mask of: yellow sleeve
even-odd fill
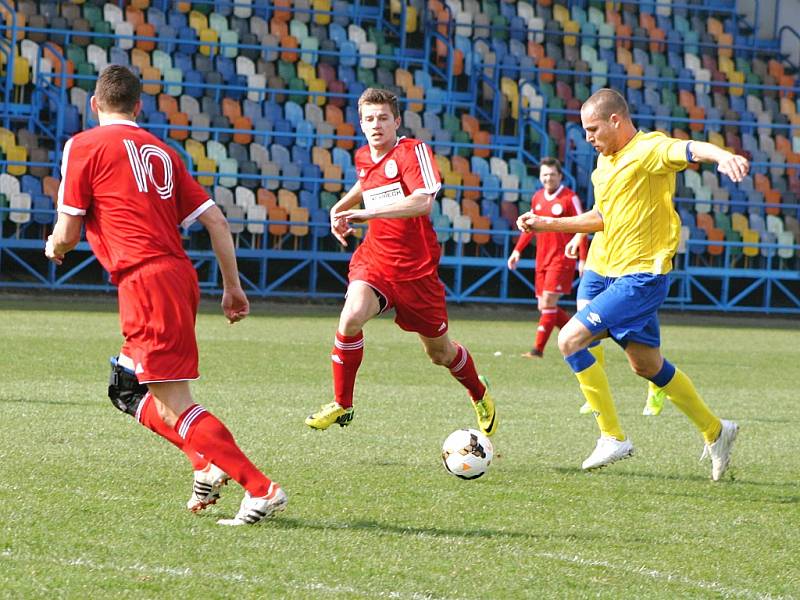
[[[665,136],[658,136],[650,141],[649,150],[642,155],[641,162],[642,168],[648,172],[654,174],[665,174],[683,170],[688,166],[687,149],[690,141],[673,138]]]

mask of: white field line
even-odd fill
[[[318,582],[300,582],[292,581],[284,582],[233,573],[211,573],[207,571],[194,572],[191,568],[182,568],[148,565],[137,563],[130,565],[106,564],[83,558],[67,559],[47,558],[46,561],[63,566],[85,567],[89,569],[117,572],[130,572],[166,575],[176,577],[195,577],[229,581],[236,583],[265,584],[270,582],[300,590],[316,591],[326,594],[347,594],[366,597],[387,598],[394,600],[460,600],[456,598],[447,598],[429,593],[366,590],[361,590],[347,586],[331,586]],[[775,596],[746,589],[732,588],[719,583],[692,579],[683,575],[659,571],[642,566],[634,566],[627,563],[616,564],[601,560],[587,559],[577,555],[573,555],[543,552],[530,554],[534,557],[590,567],[600,567],[657,580],[679,583],[691,587],[716,592],[728,597],[756,598],[762,600],[786,600],[791,597]],[[19,556],[8,549],[0,552],[0,559],[10,559],[20,561],[40,561],[39,558]]]
[[[273,579],[232,573],[213,573],[205,571],[196,572],[189,568],[182,568],[148,565],[137,563],[130,565],[106,564],[83,558],[68,559],[46,558],[47,562],[69,567],[84,567],[88,569],[115,572],[130,572],[154,575],[165,575],[173,577],[200,578],[207,578],[235,583],[260,584],[276,583],[297,590],[313,591],[322,594],[345,594],[371,598],[387,598],[393,600],[464,600],[456,598],[437,596],[430,593],[365,590],[361,590],[348,586],[332,586],[319,582],[278,581]],[[19,556],[8,550],[3,550],[0,554],[0,561],[6,559],[41,562],[39,558]]]
[[[589,559],[584,558],[578,555],[572,555],[556,553],[533,553],[535,557],[550,559],[582,566],[597,567],[648,577],[654,579],[680,583],[688,586],[720,593],[726,596],[731,596],[769,600],[784,600],[792,597],[774,596],[768,593],[763,593],[745,589],[733,588],[718,583],[691,579],[683,575],[659,571],[642,566],[635,566],[625,562],[621,564],[614,564],[606,561]]]

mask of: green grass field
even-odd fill
[[[356,418],[350,428],[315,432],[302,425],[306,414],[331,398],[329,354],[338,308],[257,304],[247,321],[229,328],[220,313],[205,311],[197,321],[203,378],[193,387],[196,399],[227,422],[243,449],[290,493],[288,510],[256,528],[221,528],[214,521],[235,513],[242,495],[237,485],[227,487],[219,504],[196,516],[184,510],[192,479],[189,465],[178,451],[111,407],[105,395],[108,359],[120,344],[115,305],[83,300],[0,300],[0,597],[17,598],[425,598],[720,597],[800,597],[800,510],[797,384],[800,361],[800,330],[796,321],[666,316],[663,337],[667,356],[692,377],[711,406],[722,416],[737,420],[741,427],[731,470],[719,484],[710,482],[710,463],[698,463],[703,441],[687,419],[670,404],[658,419],[640,416],[647,386],[630,372],[619,349],[608,346],[608,371],[624,426],[638,450],[632,459],[588,475],[580,467],[598,436],[593,418],[577,414],[583,398],[552,340],[544,360],[532,362],[517,356],[530,346],[532,311],[453,310],[452,335],[470,348],[480,371],[490,377],[502,422],[494,439],[497,458],[486,476],[470,483],[447,475],[440,463],[440,444],[453,429],[474,426],[474,415],[463,390],[444,369],[430,365],[416,340],[384,317],[367,325],[365,358],[356,390]]]

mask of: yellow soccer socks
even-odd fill
[[[625,435],[620,425],[615,405],[611,393],[607,377],[603,368],[592,353],[586,348],[565,357],[566,361],[571,367],[577,378],[584,396],[594,412],[602,436],[612,437],[620,441],[625,440]]]

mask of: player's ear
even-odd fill
[[[143,105],[143,101],[141,99],[136,102],[136,103],[133,110],[133,115],[134,119],[138,116],[142,109]]]
[[[90,99],[90,108],[93,113],[97,113],[98,109],[96,97],[95,95],[92,95]]]

